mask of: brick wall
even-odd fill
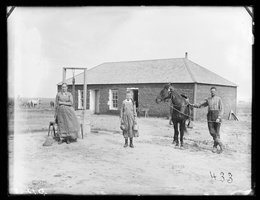
[[[228,115],[231,109],[236,113],[237,92],[237,88],[236,87],[222,86],[215,86],[217,89],[217,95],[221,97],[224,105],[224,114],[223,118],[226,119],[228,118]],[[202,101],[206,98],[210,97],[210,88],[214,85],[201,84],[197,84],[197,97],[195,102],[198,103]],[[205,108],[196,109],[196,118],[197,120],[202,119],[206,119],[206,116],[208,109],[207,107]]]
[[[140,107],[144,107],[149,106],[150,110],[149,114],[152,116],[160,116],[162,117],[169,116],[169,111],[170,109],[167,103],[162,103],[164,102],[157,104],[155,101],[156,97],[157,97],[164,86],[164,84],[145,84],[147,85],[142,85],[139,90],[139,101]],[[174,84],[174,88],[180,93],[184,93],[185,94],[191,99],[193,99],[193,85],[191,84]]]
[[[87,85],[88,90],[99,90],[100,93],[99,108],[100,113],[105,114],[119,114],[122,101],[125,99],[126,93],[126,88],[139,88],[138,94],[139,104],[139,108],[149,107],[149,115],[152,116],[165,117],[169,115],[169,106],[167,106],[167,103],[162,103],[156,104],[155,100],[157,96],[163,88],[164,84],[123,84],[119,85]],[[222,98],[224,106],[224,118],[227,118],[229,113],[231,109],[236,113],[236,105],[237,97],[236,99],[237,90],[235,87],[221,86],[216,86],[218,95]],[[174,84],[175,89],[180,93],[186,94],[190,100],[191,103],[194,103],[193,94],[194,96],[194,84]],[[200,102],[206,98],[210,96],[210,89],[213,85],[201,84],[197,84],[196,103]],[[118,110],[109,110],[109,104],[108,106],[109,96],[109,89],[118,89]],[[206,119],[207,108],[203,108],[199,109],[193,109],[196,113],[196,120]],[[83,85],[76,85],[75,88],[76,92],[75,103],[77,109],[77,90],[83,90]],[[71,93],[72,88],[69,84],[68,89]],[[87,96],[87,105],[89,105],[89,96]],[[60,87],[57,88],[60,90]],[[89,106],[86,107],[89,109]]]
[[[162,103],[156,104],[155,100],[158,95],[163,88],[165,84],[122,84],[118,85],[87,85],[88,92],[90,90],[99,90],[100,94],[99,105],[99,109],[100,113],[107,114],[119,114],[122,102],[125,98],[126,94],[126,88],[139,88],[138,92],[139,108],[145,108],[149,107],[149,115],[152,116],[165,117],[169,115],[169,107],[166,103]],[[186,94],[193,103],[193,84],[174,84],[175,89],[180,93]],[[118,110],[109,110],[109,104],[108,106],[109,96],[109,89],[118,89]],[[77,90],[82,90],[84,86],[80,85],[76,85],[75,88],[76,92],[75,103],[77,109]],[[72,87],[69,85],[67,90],[71,92]],[[89,103],[89,98],[87,98],[87,103]],[[57,88],[60,90],[60,87]],[[89,108],[87,105],[87,109]]]
[[[94,90],[96,89],[100,91],[100,98],[99,103],[100,101],[99,107],[100,113],[111,114],[119,114],[122,101],[125,99],[126,93],[126,89],[129,88],[139,88],[138,92],[139,108],[144,108],[149,107],[149,115],[152,116],[159,116],[164,117],[169,115],[169,106],[165,103],[156,104],[155,100],[157,96],[163,88],[164,84],[122,84],[120,85],[89,85],[88,88],[90,90]],[[109,110],[108,102],[109,98],[109,89],[117,89],[118,91],[118,110]],[[184,93],[191,99],[193,99],[193,84],[175,84],[174,86],[178,92],[183,93]]]

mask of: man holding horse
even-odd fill
[[[221,123],[221,118],[224,112],[222,100],[219,96],[216,95],[216,91],[217,91],[216,87],[211,87],[210,91],[211,95],[211,96],[200,103],[198,104],[189,104],[192,106],[196,108],[199,108],[208,106],[208,111],[207,115],[208,127],[210,133],[213,138],[214,142],[213,148],[212,152],[215,153],[217,152],[220,153],[223,151],[223,145],[220,139],[220,132],[219,134]],[[217,146],[219,145],[220,149],[220,151],[217,150]]]

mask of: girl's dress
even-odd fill
[[[127,100],[127,99],[122,102],[121,110],[120,115],[120,116],[126,128],[127,129],[123,131],[123,135],[126,140],[129,136],[129,138],[133,138],[135,136],[134,133],[133,128],[135,120],[136,114],[136,109],[134,104],[132,100]]]

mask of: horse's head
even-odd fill
[[[161,90],[159,94],[156,98],[156,103],[163,102],[161,101],[165,102],[166,100],[171,98],[171,91],[173,90],[173,86],[169,83],[170,84],[166,84],[162,90]]]

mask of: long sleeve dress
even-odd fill
[[[72,108],[73,102],[72,94],[68,92],[63,93],[59,92],[56,97],[56,116],[58,124],[58,133],[60,136],[61,137],[66,137],[71,136],[72,139],[78,138],[79,136],[80,126],[76,115],[73,106]],[[66,102],[68,102],[69,105],[59,105],[59,101]]]
[[[122,102],[120,117],[126,128],[127,129],[123,131],[123,135],[126,140],[129,136],[129,138],[133,138],[134,137],[134,133],[133,128],[136,115],[137,117],[135,105],[132,100],[127,100],[127,99]]]

